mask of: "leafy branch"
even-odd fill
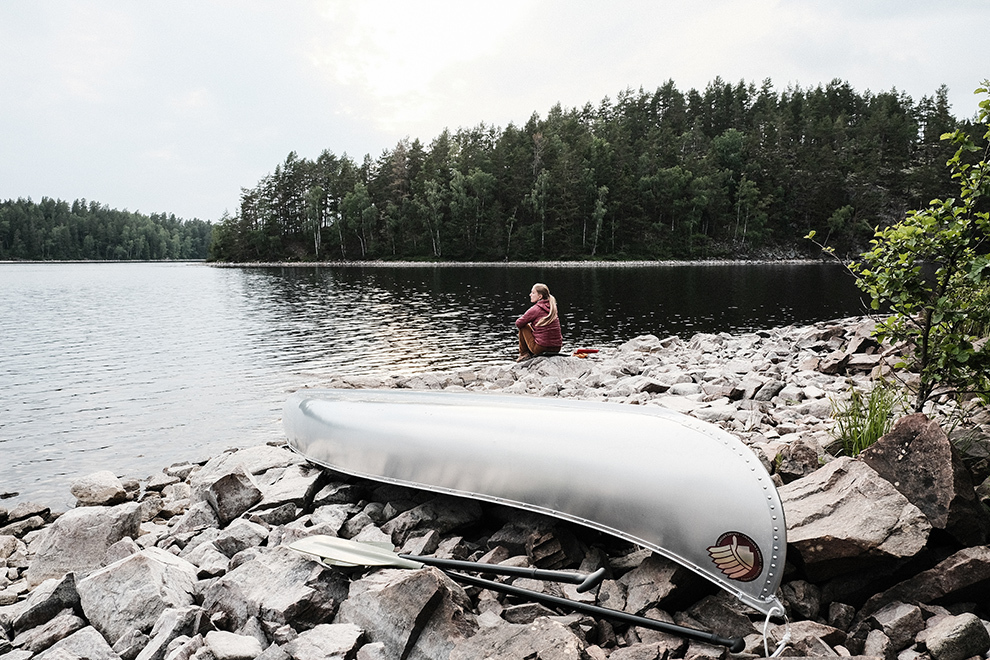
[[[974,163],[972,155],[981,149],[964,130],[957,130],[940,137],[956,146],[956,152],[946,164],[959,187],[958,197],[932,200],[927,208],[908,212],[904,220],[885,228],[877,228],[869,250],[860,255],[860,260],[848,265],[860,288],[869,295],[872,311],[890,310],[878,324],[874,334],[880,341],[901,342],[913,348],[905,365],[920,376],[914,392],[914,409],[919,412],[934,395],[990,395],[990,351],[986,338],[990,325],[990,257],[986,246],[990,233],[990,219],[983,197],[990,197],[990,146],[983,147],[982,159]],[[990,97],[979,102],[979,121],[988,128],[983,138],[990,145]],[[988,80],[975,93],[990,96]],[[825,252],[834,255],[834,251],[816,242]],[[806,237],[814,242],[815,231]]]

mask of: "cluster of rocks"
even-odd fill
[[[830,428],[831,403],[882,370],[893,352],[868,340],[868,326],[852,321],[734,336],[699,334],[689,341],[643,337],[585,359],[562,356],[473,371],[381,379],[341,379],[332,386],[494,390],[666,406],[721,425],[747,442],[776,479],[788,522],[788,561],[780,594],[790,621],[773,623],[685,569],[617,539],[571,524],[503,507],[351,478],[315,468],[282,445],[228,451],[202,464],[177,464],[146,480],[122,480],[108,472],[88,476],[71,487],[79,505],[60,515],[27,503],[0,512],[0,660],[91,658],[156,660],[197,658],[498,659],[726,659],[723,647],[548,607],[494,590],[461,585],[435,567],[416,570],[331,567],[287,547],[294,539],[319,534],[392,545],[404,553],[553,569],[606,570],[605,582],[588,594],[572,586],[528,578],[502,579],[516,586],[746,640],[743,657],[763,656],[780,642],[789,656],[867,656],[892,660],[959,660],[986,656],[990,647],[990,518],[974,484],[972,466],[980,472],[981,418],[974,418],[966,455],[925,415],[907,415],[880,441],[857,458],[835,457]]]

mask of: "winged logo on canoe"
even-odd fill
[[[762,554],[756,543],[750,537],[738,532],[728,532],[721,535],[715,545],[707,548],[709,554],[716,566],[723,574],[732,579],[744,582],[748,582],[759,576],[763,568]]]

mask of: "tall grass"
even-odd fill
[[[837,421],[832,433],[842,444],[842,454],[849,456],[856,456],[862,451],[870,446],[889,431],[892,424],[894,411],[899,399],[898,391],[885,381],[877,381],[872,389],[866,395],[854,387],[850,387],[850,398],[842,401],[832,400],[832,417]]]

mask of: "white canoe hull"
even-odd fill
[[[733,436],[712,425],[657,407],[487,394],[417,392],[398,390],[305,390],[292,395],[285,405],[283,422],[290,445],[312,462],[346,474],[518,507],[585,525],[644,546],[699,573],[766,615],[781,605],[775,596],[785,561],[786,529],[781,503],[770,477],[752,451]]]

